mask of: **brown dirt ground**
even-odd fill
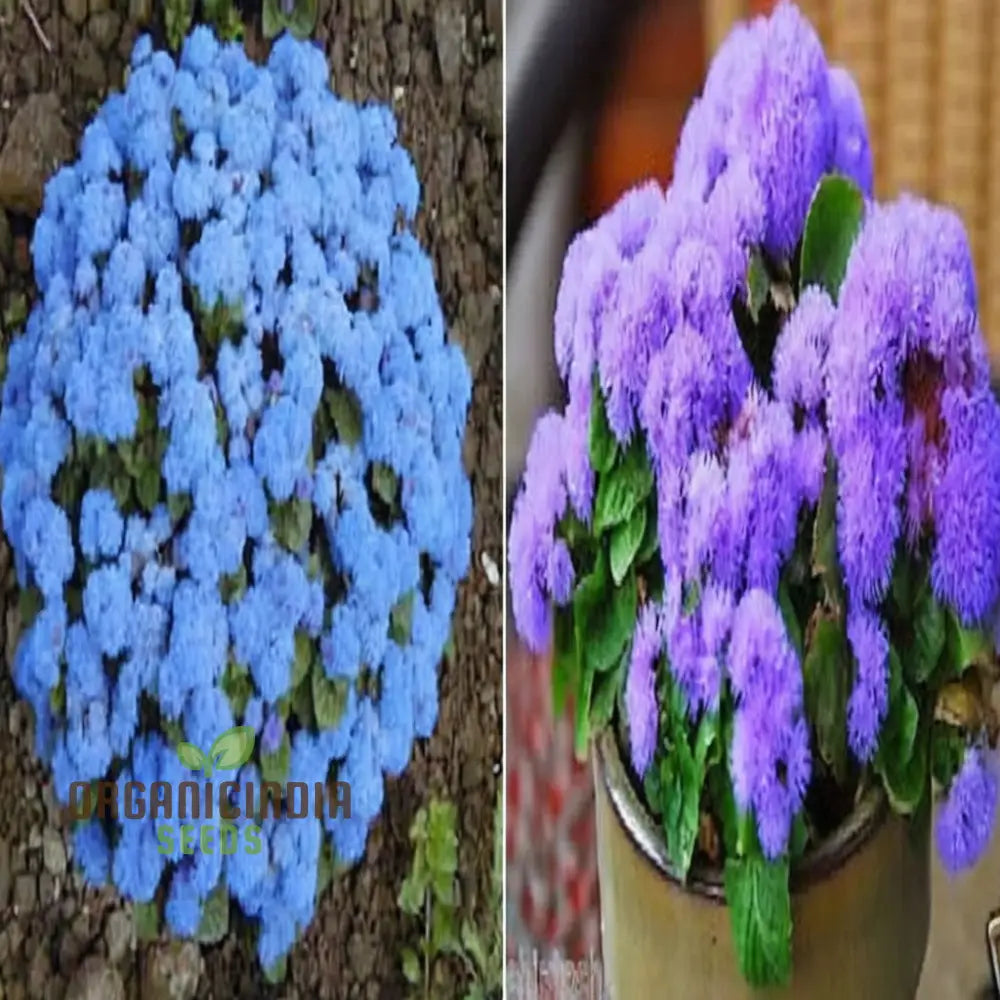
[[[420,931],[396,909],[395,896],[410,864],[409,825],[418,807],[436,793],[458,804],[462,897],[480,924],[487,922],[493,822],[502,751],[501,588],[490,583],[479,559],[487,554],[501,567],[502,376],[501,305],[502,3],[498,0],[321,0],[316,36],[326,49],[336,90],[344,97],[392,102],[399,118],[401,138],[415,158],[424,187],[418,235],[432,253],[449,330],[466,351],[475,380],[465,452],[475,498],[473,562],[455,614],[456,661],[442,667],[440,716],[435,736],[418,747],[403,778],[388,783],[385,811],[371,833],[364,862],[336,882],[319,904],[313,926],[292,953],[287,979],[281,987],[267,987],[261,980],[250,935],[237,923],[219,946],[202,948],[197,997],[396,998],[404,995],[399,953]],[[82,892],[74,876],[52,877],[43,862],[42,842],[58,823],[44,776],[31,758],[28,711],[15,703],[8,669],[0,675],[0,997],[63,997],[81,962],[91,954],[109,962],[109,917],[123,906],[111,890]],[[47,55],[17,0],[0,0],[0,147],[17,107],[31,94],[54,91],[74,140],[108,88],[118,87],[134,36],[160,5],[141,0],[43,0],[30,3],[54,51]],[[31,220],[0,211],[0,312],[17,291],[31,289],[28,248]],[[17,624],[7,548],[0,538],[0,625],[8,665]],[[141,944],[116,961],[129,997],[143,996],[143,970],[155,955]]]

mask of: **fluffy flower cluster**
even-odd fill
[[[564,413],[549,413],[538,422],[509,534],[512,604],[519,632],[533,650],[548,647],[552,606],[570,598],[575,568],[556,527],[568,511],[590,524],[596,484],[589,451],[592,392],[599,385],[611,432],[622,446],[641,433],[654,474],[665,594],[653,620],[643,611],[636,631],[626,689],[634,765],[644,773],[656,742],[654,663],[663,651],[692,716],[716,708],[727,679],[737,706],[730,760],[737,803],[754,813],[767,856],[781,854],[810,779],[811,759],[798,656],[788,639],[778,601],[779,578],[796,545],[802,513],[817,508],[830,459],[837,466],[837,540],[847,594],[849,641],[858,666],[847,712],[850,746],[861,761],[872,758],[889,701],[889,643],[880,613],[899,541],[933,545],[932,580],[936,595],[970,625],[994,611],[1000,589],[1000,411],[989,390],[969,249],[957,216],[912,200],[868,208],[836,305],[820,287],[806,287],[782,326],[765,375],[740,339],[752,253],[779,269],[792,263],[816,185],[828,171],[845,174],[871,199],[872,165],[860,96],[848,73],[827,63],[815,33],[792,5],[780,4],[772,16],[738,28],[722,46],[683,128],[670,189],[651,183],[632,191],[568,248],[555,310],[555,354],[568,396]]]
[[[413,739],[430,735],[437,716],[437,665],[447,640],[457,584],[467,569],[473,507],[460,453],[472,385],[461,351],[447,344],[430,261],[408,227],[417,209],[420,185],[389,108],[357,107],[333,96],[322,51],[286,36],[277,42],[265,67],[252,64],[238,44],[220,45],[208,29],[196,28],[185,42],[178,63],[142,38],[135,47],[127,90],[108,99],[84,133],[78,161],[51,178],[32,246],[40,300],[10,351],[0,419],[3,518],[22,586],[36,591],[41,608],[20,643],[15,666],[17,687],[35,708],[38,753],[52,765],[57,794],[65,800],[71,782],[97,779],[180,780],[183,774],[162,728],[207,750],[216,736],[237,723],[255,728],[261,755],[286,753],[288,779],[324,783],[333,774],[352,785],[351,820],[281,820],[262,828],[267,849],[255,856],[163,857],[150,825],[125,820],[117,831],[92,822],[77,831],[78,855],[94,881],[110,877],[132,899],[150,900],[162,879],[169,879],[167,917],[177,932],[192,933],[202,901],[223,880],[248,914],[261,916],[260,958],[271,966],[312,917],[321,843],[328,834],[339,862],[359,860],[383,796],[383,778],[406,768]],[[310,688],[329,697],[304,719]]]

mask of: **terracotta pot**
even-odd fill
[[[793,979],[784,990],[754,991],[747,986],[738,967],[720,871],[692,870],[685,886],[671,870],[660,829],[641,803],[621,759],[614,733],[609,728],[595,742],[593,757],[604,964],[610,1000],[644,1000],[648,997],[807,997],[811,1000],[913,1000],[919,982],[927,943],[930,912],[929,813],[912,823],[891,812],[880,789],[870,792],[830,839],[805,857],[792,873]]]

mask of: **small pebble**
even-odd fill
[[[490,555],[484,551],[481,553],[480,560],[482,566],[486,574],[487,579],[491,586],[496,587],[500,584],[500,573],[496,563]]]

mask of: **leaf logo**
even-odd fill
[[[248,761],[253,751],[255,739],[255,730],[250,726],[237,726],[226,731],[214,740],[207,756],[193,743],[183,742],[178,744],[177,751],[180,762],[187,768],[193,771],[203,770],[206,778],[210,778],[215,770],[234,770]]]

